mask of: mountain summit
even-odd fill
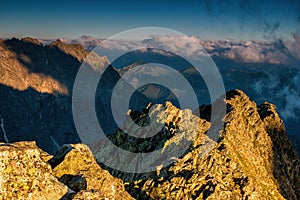
[[[228,91],[225,97],[221,98],[214,103],[226,102],[227,110],[224,127],[220,130],[220,137],[216,142],[205,135],[210,128],[210,122],[204,119],[199,119],[185,110],[180,110],[169,103],[165,104],[165,111],[153,110],[151,112],[165,112],[170,120],[166,124],[167,129],[162,131],[162,135],[168,139],[158,137],[154,140],[149,141],[144,146],[142,140],[133,140],[120,131],[111,136],[111,140],[118,146],[130,151],[147,152],[152,146],[152,150],[160,147],[164,149],[183,142],[195,131],[197,134],[186,154],[178,158],[171,166],[163,166],[153,173],[141,174],[136,175],[124,173],[108,168],[112,175],[116,176],[130,183],[127,189],[136,199],[182,199],[186,198],[197,199],[237,199],[298,199],[300,194],[300,164],[299,159],[288,138],[282,121],[276,111],[274,105],[267,103],[258,106],[243,92],[239,90]],[[215,146],[207,155],[203,153],[208,145]],[[105,147],[100,147],[104,153],[96,154],[96,158],[100,156],[106,156]],[[109,157],[116,162],[122,164],[117,156],[113,158]],[[156,163],[155,157],[147,161]],[[174,132],[179,133],[175,137]],[[130,162],[126,165],[134,164]]]

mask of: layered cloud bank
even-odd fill
[[[118,41],[111,40],[104,45],[107,50],[116,51],[131,51],[135,49],[151,46],[155,46],[162,49],[166,48],[175,53],[180,52],[187,56],[199,56],[203,55],[203,49],[199,49],[199,44],[211,55],[223,59],[229,59],[236,62],[249,63],[259,63],[278,64],[295,65],[299,64],[300,58],[300,34],[293,34],[293,40],[289,41],[284,41],[280,39],[275,39],[267,41],[243,41],[221,40],[204,41],[194,36],[174,35],[161,36],[153,35],[148,39],[141,41],[126,40]],[[104,40],[91,37],[92,36],[82,36],[82,37],[70,40],[68,39],[62,39],[63,42],[68,43],[78,43],[85,47],[87,50],[91,50],[102,42]]]
[[[299,63],[300,53],[300,43],[299,36],[295,36],[295,41],[287,41],[285,42],[279,39],[271,42],[257,41],[236,42],[230,41],[214,41],[202,42],[202,44],[208,51],[212,56],[216,56],[225,59],[230,59],[236,62],[251,63],[257,63],[280,64],[294,64],[298,61]]]

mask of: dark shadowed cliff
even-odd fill
[[[37,39],[25,38],[20,40],[14,38],[10,40],[0,40],[0,115],[3,121],[9,142],[13,142],[25,140],[35,140],[38,146],[50,153],[55,153],[64,143],[79,143],[80,139],[77,134],[73,120],[72,111],[72,104],[71,100],[73,87],[77,72],[87,54],[82,46],[74,44],[66,44],[58,40],[44,46]],[[117,71],[113,67],[109,67],[106,71],[106,78],[102,80],[102,86],[97,90],[96,97],[96,104],[99,120],[102,121],[107,118],[108,113],[107,109],[110,102],[110,98],[109,94],[115,83],[120,77]],[[147,98],[142,95],[137,95],[133,103],[136,104],[147,105]],[[108,64],[107,58],[94,55],[104,66]],[[109,134],[116,130],[112,127],[107,127],[105,131]],[[0,131],[0,141],[5,141],[3,137],[2,131]]]

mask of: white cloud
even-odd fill
[[[106,40],[101,43],[101,52],[104,54],[108,54],[111,52],[119,52],[124,53],[139,49],[140,51],[144,51],[147,48],[154,48],[157,50],[153,50],[170,57],[172,54],[160,50],[167,50],[173,53],[179,54],[185,58],[199,59],[203,56],[207,55],[202,47],[212,56],[216,56],[225,59],[229,59],[236,62],[249,63],[259,63],[282,64],[290,64],[295,62],[299,62],[300,56],[300,36],[295,34],[294,35],[294,41],[288,41],[284,42],[280,40],[271,42],[261,41],[248,41],[240,42],[227,40],[221,41],[212,40],[210,41],[203,41],[196,37],[183,35],[151,35],[150,38],[141,41],[127,40]]]
[[[201,45],[201,40],[193,36],[177,35],[167,35],[161,36],[155,35],[151,35],[150,38],[141,41],[129,40],[106,40],[102,42],[100,46],[97,47],[96,51],[110,57],[110,55],[116,55],[116,52],[124,54],[125,53],[136,50],[143,51],[147,48],[152,48],[154,53],[155,52],[162,54],[166,56],[172,56],[172,52],[173,53],[177,54],[185,58],[192,59],[200,59],[202,57],[207,55]]]
[[[300,37],[295,35],[294,37],[294,41],[289,41],[285,42],[278,40],[272,42],[258,41],[247,41],[243,42],[227,41],[208,41],[203,43],[204,47],[208,50],[211,55],[219,57],[225,59],[230,59],[236,62],[249,63],[258,63],[281,64],[290,64],[295,62],[299,62],[300,54]]]

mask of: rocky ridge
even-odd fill
[[[32,199],[37,195],[46,199],[57,199],[61,198],[70,199],[133,199],[271,199],[300,199],[300,161],[288,138],[282,121],[277,113],[274,105],[267,103],[258,106],[252,101],[240,90],[233,90],[220,99],[215,103],[226,102],[227,112],[225,118],[221,117],[224,121],[224,126],[220,131],[220,137],[216,142],[209,139],[205,134],[210,127],[210,122],[194,115],[188,110],[181,110],[169,103],[145,111],[150,116],[154,114],[167,114],[167,120],[165,126],[155,139],[149,140],[146,145],[140,140],[131,140],[119,130],[110,136],[110,140],[122,148],[134,152],[147,152],[157,148],[162,149],[175,145],[185,140],[189,140],[188,135],[195,134],[195,138],[185,154],[175,159],[174,163],[168,166],[158,166],[156,171],[139,174],[126,173],[109,168],[102,163],[95,162],[98,156],[105,156],[105,150],[98,154],[94,152],[95,158],[87,146],[80,144],[65,145],[55,155],[51,156],[37,148],[34,143],[25,142],[0,145],[1,180],[1,197],[13,199],[22,198]],[[141,125],[147,125],[147,115],[132,112],[131,116]],[[207,144],[213,144],[213,148],[205,154],[201,154],[205,148]],[[156,158],[151,158],[149,162],[154,162]],[[189,134],[185,135],[188,130]],[[113,158],[117,161],[117,157]]]
[[[274,105],[267,103],[258,106],[252,101],[241,90],[235,90],[227,93],[226,98],[227,112],[224,127],[220,133],[220,137],[214,148],[208,154],[203,156],[202,150],[209,141],[204,139],[205,133],[209,127],[209,122],[203,119],[200,120],[197,136],[190,148],[185,155],[181,157],[172,165],[152,173],[140,175],[127,174],[114,170],[110,170],[113,175],[121,178],[129,183],[127,190],[137,199],[219,199],[299,199],[300,171],[300,166],[299,159],[289,140],[285,131],[284,126],[275,109]],[[165,106],[167,114],[179,112],[174,116],[172,125],[180,133],[184,128],[179,125],[188,120],[194,121],[189,115],[180,115],[181,111],[167,103]],[[127,144],[128,139],[123,137],[120,131],[116,133],[115,139],[120,146],[124,145],[128,149],[134,151],[139,144],[132,143],[132,146]],[[183,142],[186,137],[171,137],[163,144],[178,143]],[[224,97],[215,102],[217,104],[225,100]],[[156,139],[156,144],[150,141],[150,145],[159,145]],[[154,157],[151,161],[155,163]],[[193,129],[191,125],[187,127]]]

